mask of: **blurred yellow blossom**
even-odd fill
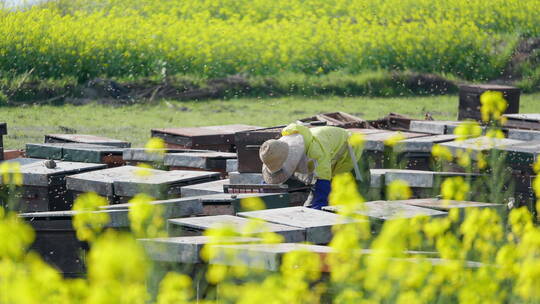
[[[402,133],[398,131],[398,132],[390,137],[384,141],[384,143],[386,146],[393,147],[406,138]]]
[[[408,199],[412,196],[412,192],[407,182],[402,180],[397,180],[393,181],[388,185],[386,190],[387,196],[389,200],[404,200]]]
[[[162,214],[162,209],[159,205],[151,204],[154,198],[145,194],[138,194],[129,201],[129,211],[128,216],[130,221],[130,225],[134,235],[140,238],[152,238],[165,236],[164,226],[165,224]]]
[[[241,207],[243,211],[254,211],[259,210],[266,209],[266,206],[264,202],[261,198],[257,197],[250,197],[246,198],[241,199]]]
[[[0,164],[0,173],[2,176],[2,183],[6,185],[11,184],[17,186],[19,186],[23,184],[23,176],[21,173],[21,168],[20,163],[16,162],[3,162],[1,163]]]
[[[360,133],[355,133],[357,132],[353,133],[352,133],[348,140],[348,143],[349,145],[354,147],[361,146],[364,144],[364,136]]]
[[[441,186],[441,193],[444,199],[451,200],[455,200],[462,201],[466,199],[470,191],[470,187],[468,183],[460,176],[456,177],[453,177],[445,179]]]
[[[434,144],[432,150],[432,154],[434,157],[442,159],[448,161],[452,161],[453,157],[452,154],[449,149],[445,147],[438,144]]]
[[[160,281],[159,291],[157,299],[157,304],[185,304],[190,303],[190,300],[193,295],[193,290],[192,281],[190,277],[186,275],[173,272],[168,272],[165,276],[161,282]]]
[[[500,139],[505,138],[504,132],[502,130],[498,129],[491,129],[486,132],[486,136],[492,138],[496,138]]]
[[[151,165],[145,163],[141,163],[137,165],[137,168],[135,172],[136,175],[142,177],[148,177],[152,175],[153,174],[152,169],[153,169]]]
[[[153,137],[146,143],[145,148],[146,150],[151,153],[155,153],[164,154],[166,146],[165,141],[161,138],[155,137]]]
[[[482,120],[485,122],[492,120],[496,120],[500,119],[502,115],[508,106],[507,102],[504,98],[502,92],[498,91],[486,91],[480,96]]]
[[[454,134],[458,136],[456,140],[461,141],[461,140],[465,140],[472,137],[477,137],[481,136],[482,132],[482,129],[479,124],[473,121],[466,121],[461,123],[454,129]]]
[[[75,201],[72,210],[76,212],[73,219],[73,225],[80,240],[87,241],[94,241],[98,235],[102,232],[103,228],[110,222],[110,215],[100,208],[108,205],[107,199],[93,192],[89,192],[80,195]]]

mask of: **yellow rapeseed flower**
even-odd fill
[[[348,140],[348,144],[354,147],[361,146],[364,144],[364,137],[362,134],[358,133],[352,133]]]
[[[507,102],[504,98],[502,92],[498,91],[485,91],[480,97],[482,121],[487,122],[493,119],[496,120],[500,119],[502,115],[508,106]]]
[[[161,138],[156,137],[152,137],[146,144],[145,147],[146,151],[150,152],[151,153],[155,153],[164,154],[166,146],[165,141]]]
[[[249,197],[241,200],[241,207],[243,211],[254,211],[259,210],[266,209],[266,206],[264,202],[261,198],[257,197]]]
[[[391,182],[387,187],[387,191],[386,189],[388,199],[391,200],[404,200],[408,199],[412,196],[412,192],[407,182],[402,180],[398,180]]]
[[[143,177],[148,177],[152,175],[153,174],[152,170],[151,172],[152,166],[148,164],[144,163],[141,163],[136,166],[139,167],[135,170],[135,174],[138,176]]]
[[[448,161],[452,161],[453,157],[453,156],[449,149],[445,147],[438,144],[434,144],[432,150],[432,155],[436,158],[442,159]]]
[[[99,235],[103,229],[110,221],[110,216],[100,208],[109,204],[108,203],[107,199],[92,192],[81,194],[76,200],[73,205],[72,210],[77,211],[73,219],[73,225],[80,240],[87,241],[94,241]]]
[[[445,179],[441,186],[441,193],[444,199],[451,200],[455,200],[462,201],[466,199],[470,190],[470,185],[462,178],[464,177],[454,177]]]
[[[393,147],[406,138],[401,132],[397,132],[397,133],[393,135],[384,141],[384,143],[386,146]]]
[[[473,121],[466,121],[461,123],[454,129],[454,134],[458,136],[456,140],[461,141],[461,140],[465,140],[472,137],[472,138],[481,136],[482,132],[482,129],[479,124]]]

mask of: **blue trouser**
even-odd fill
[[[331,191],[331,184],[329,180],[326,180],[318,179],[315,185],[313,193],[314,196],[311,207],[312,208],[320,210],[323,206],[328,206],[328,198]]]

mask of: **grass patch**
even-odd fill
[[[24,147],[27,142],[43,142],[45,134],[62,132],[60,127],[68,127],[83,133],[102,135],[131,141],[134,146],[141,146],[149,139],[151,128],[214,125],[238,123],[267,126],[286,124],[298,119],[321,112],[344,111],[366,119],[374,119],[392,112],[397,112],[413,117],[422,118],[427,111],[437,120],[456,119],[458,100],[457,96],[448,95],[435,97],[371,98],[362,97],[348,98],[333,97],[321,98],[295,98],[251,99],[213,100],[205,102],[179,102],[173,101],[161,102],[151,105],[140,104],[129,106],[115,107],[93,104],[78,106],[71,105],[59,106],[40,105],[23,107],[8,107],[0,108],[0,116],[8,125],[8,135],[4,140],[4,146],[11,149]],[[539,94],[522,95],[520,113],[540,113]]]

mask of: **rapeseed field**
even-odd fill
[[[463,79],[476,80],[496,78],[503,70],[520,38],[538,36],[540,32],[540,0],[509,1],[505,0],[455,0],[441,1],[419,0],[314,0],[310,1],[290,0],[207,0],[163,1],[141,0],[110,0],[72,1],[57,0],[15,11],[0,8],[0,74],[7,78],[30,72],[39,78],[56,78],[75,77],[80,80],[101,77],[131,78],[185,74],[212,77],[238,74],[253,75],[272,75],[288,72],[316,75],[339,71],[355,74],[370,70],[408,70],[453,75]]]

